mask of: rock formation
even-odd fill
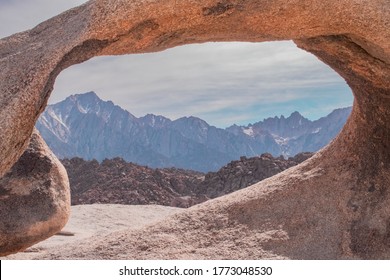
[[[96,160],[86,161],[80,158],[74,158],[70,159],[65,159],[61,161],[67,170],[69,178],[71,191],[71,205],[100,203],[105,204],[123,204],[140,205],[157,204],[161,205],[187,208],[195,204],[203,202],[208,199],[203,195],[196,195],[195,191],[204,178],[204,173],[173,168],[153,169],[148,167],[126,162],[122,158],[107,159],[100,163]]]
[[[314,153],[301,153],[287,159],[281,157],[275,158],[270,154],[266,153],[256,157],[249,158],[243,157],[239,160],[231,162],[216,172],[210,172],[206,174],[204,180],[198,184],[195,190],[196,194],[204,196],[208,198],[216,198],[247,187],[253,184],[275,175],[302,162],[311,157]]]
[[[106,159],[101,163],[96,160],[87,161],[80,158],[64,159],[60,161],[68,172],[71,192],[71,205],[88,204],[113,204],[142,205],[155,204],[186,208],[203,202],[211,198],[215,198],[244,188],[272,176],[300,163],[311,157],[314,153],[301,153],[286,160],[282,157],[275,158],[270,154],[262,154],[261,156],[249,158],[243,157],[239,160],[231,162],[216,172],[210,172],[206,174],[194,171],[174,168],[167,168],[153,169],[148,167],[126,162],[122,158]]]
[[[0,211],[1,215],[0,224],[0,256],[8,253],[17,252],[49,237],[59,231],[66,223],[68,219],[70,208],[70,197],[68,179],[64,168],[48,148],[36,131],[35,131],[32,136],[28,147],[19,160],[4,177],[0,179]]]
[[[44,22],[31,30],[13,35],[0,41],[0,155],[2,159],[0,175],[4,175],[20,157],[26,148],[36,120],[45,107],[56,77],[64,68],[98,55],[112,55],[158,51],[178,45],[211,41],[245,41],[256,42],[293,39],[299,47],[311,52],[341,75],[352,89],[355,99],[351,116],[339,136],[329,145],[309,160],[300,165],[246,189],[218,199],[206,202],[152,227],[119,235],[123,243],[118,244],[116,235],[102,243],[97,251],[91,243],[89,254],[77,255],[70,247],[62,252],[68,257],[99,257],[99,252],[106,250],[115,258],[259,258],[263,257],[306,258],[390,258],[390,195],[389,191],[390,173],[390,121],[390,3],[386,0],[359,1],[351,0],[318,0],[312,1],[290,0],[243,0],[160,1],[93,0]],[[6,207],[1,213],[0,220],[4,221],[14,210],[18,205]]]

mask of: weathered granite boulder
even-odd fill
[[[236,257],[264,257],[266,252],[289,258],[390,258],[390,152],[390,43],[390,3],[386,0],[359,1],[351,0],[316,0],[312,1],[290,0],[208,0],[160,1],[146,0],[133,1],[121,0],[93,0],[49,20],[28,31],[16,34],[0,41],[0,153],[1,160],[0,175],[5,174],[18,159],[26,147],[36,119],[45,107],[56,77],[64,68],[98,55],[153,52],[184,44],[212,41],[246,41],[255,42],[292,39],[302,48],[314,54],[340,74],[350,86],[355,97],[352,114],[340,135],[327,147],[305,163],[250,188],[193,208],[183,216],[150,229],[137,238],[123,257],[135,256],[143,258],[206,257],[213,258]],[[191,248],[210,232],[216,221],[218,226],[215,236],[207,241],[207,248],[196,253]],[[155,250],[140,250],[151,243],[159,241]],[[158,232],[160,236],[172,236],[163,240],[149,238]],[[272,234],[265,238],[260,233],[278,233],[274,239]],[[4,209],[1,213],[0,220],[9,214]],[[5,208],[10,211],[22,205]],[[182,247],[173,246],[179,240]],[[247,238],[240,237],[245,231]]]
[[[51,152],[36,131],[34,131],[28,147],[19,160],[0,181],[0,256],[19,251],[47,238],[61,230],[66,223],[70,213],[70,196],[68,179],[65,170],[57,159]]]

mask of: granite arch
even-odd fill
[[[265,227],[264,220],[276,220],[288,238],[265,243],[258,240],[261,248],[289,258],[390,258],[390,196],[388,187],[390,180],[390,122],[390,4],[385,0],[376,0],[368,2],[350,0],[304,1],[295,0],[255,1],[230,0],[216,1],[212,0],[158,1],[93,0],[51,19],[30,30],[0,40],[0,155],[2,159],[0,175],[5,175],[18,160],[27,147],[36,120],[45,107],[56,77],[66,67],[99,55],[114,55],[160,51],[177,45],[215,41],[243,41],[256,42],[292,39],[300,47],[314,54],[343,77],[351,88],[355,98],[352,114],[339,136],[313,158],[299,166],[241,192],[195,207],[193,211],[202,213],[208,209],[221,213],[237,224],[255,232],[272,230],[273,226]],[[168,258],[173,256],[167,246],[160,255]],[[36,240],[27,242],[32,244],[52,234],[46,231]],[[264,201],[270,202],[277,211],[272,213]],[[10,213],[1,213],[0,222]],[[1,227],[3,240],[8,233]],[[312,203],[297,203],[303,198]],[[221,222],[222,226],[229,227],[229,222]],[[298,214],[291,217],[291,208]],[[144,252],[145,258],[152,257]],[[283,204],[281,198],[287,199]]]

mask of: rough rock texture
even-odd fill
[[[19,160],[4,177],[0,179],[0,256],[19,251],[24,249],[47,238],[61,230],[68,220],[70,212],[70,198],[68,178],[65,170],[58,160],[51,152],[35,130],[28,147]]]
[[[80,254],[73,248],[65,248],[60,255],[51,255],[47,257],[88,258],[260,258],[390,258],[390,156],[388,152],[390,143],[390,6],[389,0],[358,1],[354,0],[316,0],[312,1],[290,0],[210,0],[160,1],[95,0],[64,13],[28,31],[0,40],[0,140],[1,174],[7,172],[20,156],[26,147],[36,119],[45,107],[56,77],[62,69],[97,55],[154,52],[178,45],[211,41],[262,41],[293,39],[299,46],[314,54],[340,74],[352,89],[355,99],[351,116],[339,136],[329,145],[306,162],[251,187],[191,208],[175,217],[142,230],[126,232],[109,237],[100,244],[87,244],[84,253]],[[1,220],[8,214],[2,212]]]
[[[192,171],[173,168],[155,169],[126,162],[122,158],[106,159],[100,164],[97,160],[87,161],[80,158],[75,158],[71,159],[65,159],[61,161],[67,170],[69,178],[71,190],[71,205],[100,203],[111,204],[129,204],[136,205],[155,204],[185,208],[208,200],[204,195],[196,195],[195,191],[204,178],[204,174],[199,172]]]
[[[107,159],[100,163],[96,160],[86,161],[80,158],[65,159],[61,161],[68,173],[71,192],[71,205],[100,203],[107,204],[126,204],[136,205],[155,204],[186,208],[203,202],[211,198],[215,198],[244,188],[270,177],[302,162],[311,157],[314,153],[301,153],[286,160],[282,157],[275,158],[270,154],[263,154],[257,157],[248,158],[244,157],[237,161],[233,161],[216,172],[210,172],[206,174],[194,171],[172,168],[154,169],[127,162],[120,158]]]
[[[195,190],[196,194],[205,196],[208,198],[215,198],[239,190],[273,176],[283,171],[300,163],[313,156],[313,153],[301,153],[287,159],[287,160],[282,157],[275,158],[270,154],[266,153],[259,156],[250,158],[242,157],[240,160],[231,162],[216,172],[211,172],[207,173],[203,181],[199,183]]]

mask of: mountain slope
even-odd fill
[[[338,132],[343,125],[350,112],[349,108],[336,111],[324,118],[313,122],[306,119],[296,112],[287,118],[283,117],[269,118],[249,126],[232,126],[226,129],[217,128],[196,117],[184,117],[173,121],[162,116],[156,116],[151,114],[138,118],[109,101],[103,101],[93,92],[73,95],[63,101],[53,105],[49,105],[36,124],[38,129],[49,146],[59,158],[66,158],[79,157],[89,160],[95,159],[101,161],[107,158],[120,157],[128,161],[152,167],[173,167],[196,170],[204,172],[215,171],[232,160],[236,160],[243,156],[251,157],[268,152],[275,156],[291,156],[303,151],[316,151],[328,143]]]

